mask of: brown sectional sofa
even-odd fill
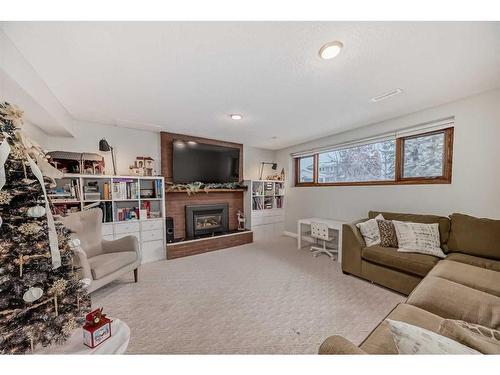
[[[342,263],[343,272],[363,278],[409,296],[406,302],[396,306],[387,318],[412,324],[439,333],[441,323],[446,319],[456,319],[500,330],[500,220],[482,219],[460,214],[452,214],[449,218],[431,215],[417,215],[370,211],[368,217],[373,218],[381,212],[385,219],[439,224],[442,250],[447,254],[446,260],[427,255],[412,253],[398,253],[397,249],[383,248],[378,246],[366,247],[361,234],[354,223],[344,225]],[[384,319],[358,347],[341,336],[331,336],[324,341],[319,350],[320,354],[398,354],[388,327]]]

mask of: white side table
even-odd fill
[[[310,226],[312,222],[318,222],[327,224],[329,229],[332,229],[338,231],[338,242],[337,246],[338,250],[338,254],[337,259],[338,263],[341,263],[342,257],[342,225],[348,221],[327,219],[318,218],[307,218],[298,220],[297,229],[297,245],[298,249],[302,249],[302,226]]]
[[[130,329],[126,323],[118,319],[109,318],[112,320],[112,336],[101,344],[92,349],[83,344],[83,335],[82,328],[77,328],[63,345],[55,345],[37,350],[35,350],[33,354],[73,354],[77,355],[98,354],[123,354],[126,352],[130,338]]]

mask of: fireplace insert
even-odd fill
[[[220,204],[194,205],[188,205],[185,207],[186,213],[186,238],[190,239],[200,237],[212,235],[219,233],[228,232],[229,228],[228,203],[222,203]]]

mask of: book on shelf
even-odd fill
[[[129,179],[114,179],[113,184],[112,195],[114,200],[139,199],[139,185],[137,180]]]
[[[125,221],[137,219],[139,218],[139,210],[137,207],[133,207],[129,208],[130,207],[126,207],[124,208],[118,208],[117,210],[116,217],[117,221]]]
[[[106,181],[103,185],[103,199],[106,200],[111,200],[111,199],[110,183]]]
[[[151,218],[151,202],[146,200],[141,202],[141,210],[145,210],[146,211],[146,215],[145,217],[141,217],[141,219]]]
[[[103,213],[103,222],[107,223],[108,222],[112,222],[113,220],[112,202],[100,202],[99,206],[101,209]]]
[[[157,179],[155,180],[154,181],[154,193],[156,198],[162,198],[163,194],[163,190],[162,181],[161,179]]]
[[[275,196],[276,204],[276,208],[283,208],[283,196],[277,196],[276,198]]]

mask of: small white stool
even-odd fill
[[[326,246],[326,242],[333,240],[329,235],[329,226],[325,223],[315,222],[311,222],[311,237],[317,239],[324,241],[322,247],[315,246],[311,246],[311,250],[312,254],[316,257],[321,254],[325,254],[329,256],[332,260],[336,260],[334,254],[337,253],[337,250],[329,249]]]

